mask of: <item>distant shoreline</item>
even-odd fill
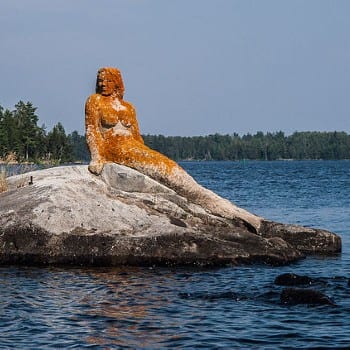
[[[336,159],[321,159],[317,158],[313,159],[306,159],[308,158],[302,159],[282,159],[284,158],[278,159],[271,159],[273,160],[265,159],[250,159],[247,158],[243,159],[228,160],[216,159],[180,159],[176,161],[179,162],[192,162],[190,161],[197,162],[239,162],[250,161],[271,162],[282,161],[286,162],[293,161],[349,161],[350,159],[350,158]]]
[[[312,161],[350,161],[350,158],[346,158],[342,159],[276,159],[272,160],[256,159],[247,159],[233,160],[211,159],[180,159],[175,162],[180,162],[184,163],[189,162],[196,162],[200,163],[205,162],[238,162],[236,163],[245,162],[289,162]],[[88,164],[88,162],[84,161],[65,162],[59,163],[50,163],[24,162],[14,161],[12,162],[0,161],[0,166],[6,166],[25,165],[32,166],[37,165],[45,167],[51,167],[63,165],[81,165]]]

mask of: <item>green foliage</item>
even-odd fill
[[[178,136],[148,135],[143,136],[145,144],[175,160],[235,160],[250,159],[254,160],[303,159],[350,159],[350,135],[344,132],[295,132],[291,135],[287,136],[281,131],[273,133],[264,133],[260,131],[253,135],[249,133],[240,137],[237,133],[224,135],[216,134],[205,136],[183,137]],[[8,155],[15,154],[18,161],[48,162],[56,164],[64,162],[81,161],[90,161],[90,156],[84,136],[80,135],[75,131],[67,135],[62,124],[58,123],[46,134],[45,126],[39,127],[35,107],[29,102],[18,101],[13,112],[0,106],[0,159],[6,159]]]
[[[5,157],[10,153],[15,153],[19,161],[33,159],[39,156],[41,146],[43,143],[44,130],[37,126],[38,118],[35,113],[36,109],[30,102],[24,103],[23,101],[19,101],[15,106],[15,110],[11,111],[6,108],[5,112],[1,106],[0,111],[0,155],[3,159]]]
[[[85,137],[79,135],[76,131],[67,136],[64,128],[61,123],[57,123],[50,132],[46,133],[45,126],[40,127],[37,125],[39,117],[35,114],[36,108],[29,102],[25,103],[20,101],[15,105],[15,109],[11,111],[0,106],[0,159],[5,160],[10,155],[14,155],[18,161],[45,162],[56,164],[64,162],[78,161],[85,161],[89,160],[89,153],[86,146]]]
[[[66,135],[63,125],[59,122],[59,123],[55,125],[51,131],[47,135],[47,155],[49,160],[52,159],[56,160],[58,163],[65,162],[73,161],[72,152],[72,147],[68,142],[68,138]]]
[[[304,159],[350,159],[350,135],[344,132],[296,132],[289,136],[287,136],[281,131],[274,133],[264,133],[260,131],[254,135],[246,134],[241,137],[235,133],[231,135],[223,135],[217,134],[205,136],[187,137],[165,137],[161,135],[145,135],[144,138],[146,144],[150,147],[162,153],[175,160],[240,160],[244,159],[259,160],[268,160],[291,159],[299,160]]]
[[[79,135],[77,131],[73,131],[72,133],[68,135],[67,140],[71,148],[71,156],[75,161],[79,160],[80,161],[89,161],[90,159],[90,154],[87,145],[85,136]]]

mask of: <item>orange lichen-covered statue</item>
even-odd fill
[[[211,191],[201,186],[175,162],[158,152],[151,149],[144,144],[138,125],[135,110],[132,104],[123,100],[124,86],[120,71],[115,68],[100,68],[97,75],[96,93],[89,97],[85,105],[86,121],[86,136],[91,155],[91,161],[89,165],[89,171],[99,176],[105,163],[112,162],[131,167],[171,188],[181,195],[212,213],[230,219],[241,219],[257,232],[261,222],[261,218],[242,209]]]

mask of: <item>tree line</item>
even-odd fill
[[[180,136],[143,135],[145,144],[175,160],[238,160],[249,159],[253,160],[306,159],[350,159],[350,135],[344,132],[295,132],[288,136],[280,131],[272,133],[257,132],[256,134],[248,134],[241,136],[236,133],[224,135],[218,134],[203,136],[184,137]],[[0,160],[5,161],[10,158],[21,162],[25,161],[38,162],[59,163],[79,161],[88,162],[90,157],[84,136],[75,131],[67,135],[62,124],[58,123],[47,133],[45,125],[38,126],[38,117],[36,113],[36,109],[31,102],[18,101],[13,110],[5,109],[0,105]]]
[[[62,124],[58,123],[53,127],[51,131],[47,132],[45,125],[38,126],[38,122],[39,118],[36,114],[36,109],[31,102],[27,102],[19,101],[13,110],[5,109],[0,105],[0,159],[4,161],[8,160],[22,162],[28,161],[33,162],[62,163],[80,160],[84,161],[90,157],[85,142],[85,137],[80,135],[75,131],[67,135]]]
[[[176,160],[241,160],[245,159],[256,160],[269,160],[292,159],[296,160],[319,159],[329,159],[333,160],[346,159],[350,159],[350,135],[344,132],[295,132],[291,135],[287,136],[281,131],[270,133],[257,132],[255,135],[249,134],[241,136],[236,133],[229,135],[213,134],[215,135],[189,137],[153,135],[144,135],[145,143],[154,149],[159,151]]]

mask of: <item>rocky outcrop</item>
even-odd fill
[[[92,175],[84,165],[52,168],[33,172],[8,178],[8,190],[0,194],[0,264],[24,264],[47,265],[51,264],[78,265],[95,265],[114,266],[123,264],[132,265],[208,265],[217,266],[231,264],[251,263],[286,264],[301,258],[307,253],[325,254],[340,252],[341,242],[338,236],[327,231],[268,222],[264,222],[258,234],[251,232],[242,221],[225,219],[211,214],[198,205],[192,203],[169,188],[130,168],[111,163],[105,165],[101,176]]]
[[[339,236],[332,234],[328,231],[295,225],[288,225],[265,220],[262,224],[260,230],[261,235],[266,238],[279,237],[290,244],[298,250],[308,255],[311,254],[317,254],[321,253],[325,255],[331,255],[341,251],[341,241]]]

